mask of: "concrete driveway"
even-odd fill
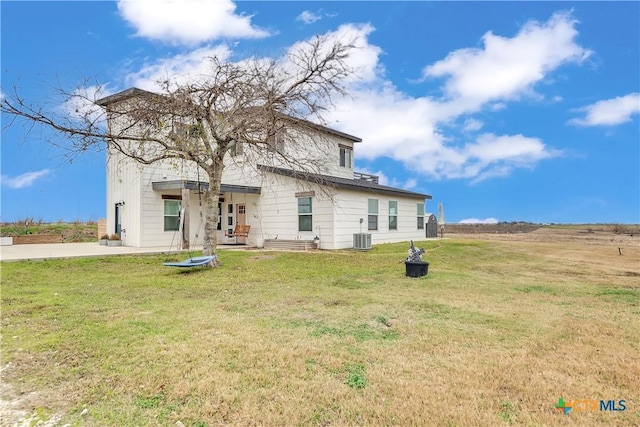
[[[91,242],[87,243],[63,243],[41,244],[31,244],[4,246],[0,246],[0,261],[39,260],[63,258],[103,256],[123,255],[132,254],[158,254],[171,252],[167,247],[150,247],[142,248],[123,246],[116,246],[112,247],[100,245],[96,242]],[[199,255],[202,247],[200,246],[191,250],[194,255]],[[172,253],[182,252],[187,255],[188,251],[179,251],[171,250]]]

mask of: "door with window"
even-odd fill
[[[244,204],[237,204],[236,207],[236,226],[241,225],[246,225],[246,205]],[[244,237],[238,237],[236,238],[236,242],[240,244],[246,244],[246,238]]]
[[[122,209],[123,207],[121,203],[116,203],[115,206],[115,222],[114,233],[118,235],[121,239],[122,238],[121,233],[122,235]]]

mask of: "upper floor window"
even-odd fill
[[[398,202],[396,201],[389,201],[389,230],[397,230],[397,224],[398,206]]]
[[[418,203],[417,206],[417,228],[420,229],[424,229],[424,215],[425,207],[424,203]]]
[[[267,143],[267,147],[268,151],[273,152],[284,153],[284,149],[285,141],[282,131],[278,130],[273,136],[269,137]]]
[[[174,122],[172,127],[171,138],[175,141],[182,143],[189,141],[193,141],[203,137],[204,133],[204,129],[201,121],[200,120],[190,123]]]
[[[340,165],[341,167],[352,168],[353,160],[353,149],[350,147],[345,146],[341,146],[339,147],[340,153]]]
[[[234,157],[239,156],[243,154],[243,144],[239,141],[233,141],[229,148],[229,151],[230,155]]]
[[[368,230],[378,230],[378,199],[368,199]]]

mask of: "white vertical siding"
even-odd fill
[[[178,231],[164,231],[164,206],[163,195],[181,196],[181,190],[174,190],[154,191],[151,183],[169,180],[175,180],[190,179],[189,166],[188,162],[175,161],[157,162],[153,165],[144,166],[141,181],[142,194],[141,223],[141,231],[142,237],[141,246],[152,247],[163,247],[175,249],[181,246],[181,237]],[[197,199],[194,203],[193,195],[190,199],[190,232],[195,233],[199,219],[199,214],[193,208],[198,206]]]
[[[131,160],[118,153],[112,153],[108,155],[107,168],[107,232],[110,234],[115,232],[115,204],[121,201],[125,203],[121,210],[121,224],[123,231],[122,236],[123,244],[130,246],[140,246],[141,241],[140,226],[139,228],[141,213],[141,193],[139,165]]]
[[[358,191],[338,190],[331,194],[313,183],[301,183],[289,178],[273,174],[266,174],[268,185],[263,186],[262,205],[263,227],[267,238],[294,239],[298,237],[305,239],[313,239],[317,234],[321,240],[321,249],[340,249],[353,247],[353,233],[371,233],[373,244],[423,239],[426,231],[417,228],[417,204],[425,201],[411,198],[372,194],[370,191]],[[296,191],[315,190],[313,200],[313,232],[298,232]],[[368,202],[369,198],[378,199],[378,230],[368,230]],[[389,230],[389,200],[398,201],[397,230]]]
[[[424,238],[426,230],[417,228],[417,204],[425,201],[411,198],[373,194],[369,191],[335,190],[277,175],[258,171],[257,165],[291,168],[275,156],[264,151],[257,152],[249,147],[244,147],[244,154],[237,157],[226,156],[222,182],[228,184],[261,187],[261,195],[233,193],[224,194],[221,219],[222,227],[217,236],[220,244],[235,241],[224,236],[224,231],[235,226],[236,205],[243,202],[246,207],[246,223],[252,227],[246,242],[250,245],[262,246],[265,239],[277,237],[284,239],[312,239],[317,236],[321,238],[321,249],[352,248],[354,232],[372,233],[372,243],[418,240]],[[152,182],[179,180],[193,180],[208,181],[207,174],[190,162],[172,161],[160,162],[150,166],[143,166],[118,154],[110,154],[107,164],[107,231],[113,234],[115,226],[115,204],[119,201],[126,202],[122,211],[123,240],[125,245],[167,247],[180,244],[179,233],[164,230],[164,203],[161,195],[180,195],[180,190],[153,191]],[[291,134],[292,139],[285,143],[286,155],[310,165],[305,171],[349,179],[353,179],[353,168],[340,166],[340,145],[354,149],[354,140],[327,132],[313,131],[309,133]],[[312,231],[298,232],[298,209],[296,192],[313,191]],[[196,192],[190,192],[190,242],[201,243],[204,230],[200,214],[202,209]],[[368,230],[368,198],[378,199],[378,230]],[[389,204],[391,200],[398,201],[397,230],[389,230],[388,224]],[[234,204],[233,225],[228,226],[228,204]],[[119,122],[114,120],[110,124],[116,133]]]
[[[295,141],[288,141],[285,145],[285,155],[293,159],[298,159],[302,165],[307,165],[301,171],[317,173],[349,179],[353,178],[353,167],[341,167],[339,163],[339,144],[353,149],[354,141],[319,132],[315,135],[299,135],[295,137]],[[252,186],[259,186],[262,179],[256,165],[261,165],[279,167],[291,169],[292,165],[285,162],[280,158],[263,150],[258,151],[248,146],[243,149],[243,154],[233,157],[229,153],[225,159],[225,167],[222,182],[226,184],[232,184]]]
[[[424,203],[424,200],[393,196],[374,194],[370,192],[341,191],[336,198],[335,213],[335,231],[336,237],[335,248],[350,248],[353,244],[353,233],[371,233],[373,244],[405,241],[412,240],[420,240],[425,238],[425,229],[417,229],[417,203]],[[378,230],[368,230],[368,199],[378,199]],[[397,230],[389,230],[389,203],[392,199],[398,203]],[[362,217],[363,223],[359,224]]]
[[[376,194],[368,192],[342,191],[340,195],[340,199],[336,206],[336,246],[340,248],[352,247],[353,241],[353,233],[370,233],[372,244],[381,243],[401,242],[411,240],[420,240],[425,238],[425,229],[418,229],[417,222],[417,205],[426,201],[411,198]],[[368,199],[378,199],[378,230],[368,230]],[[397,230],[389,230],[389,204],[391,200],[398,202]],[[360,228],[360,218],[364,220]]]
[[[333,226],[334,218],[333,203],[326,189],[322,189],[317,184],[299,182],[287,177],[271,174],[265,174],[266,178],[262,188],[261,211],[264,238],[296,239],[311,240],[318,236],[320,240],[320,247],[324,249],[333,249],[334,243]],[[314,191],[312,198],[312,231],[298,231],[298,200],[296,192]]]
[[[252,180],[251,184],[262,187],[262,195],[235,193],[225,193],[222,214],[222,230],[218,231],[218,243],[230,243],[236,240],[224,237],[224,231],[235,226],[236,205],[243,202],[246,206],[246,223],[252,227],[246,244],[262,246],[265,239],[279,237],[283,239],[312,239],[316,236],[320,237],[322,249],[352,248],[354,232],[372,233],[372,243],[418,240],[424,238],[425,230],[417,228],[417,205],[421,200],[355,191],[341,190],[331,192],[315,184],[265,172],[258,183]],[[180,233],[164,230],[164,209],[163,194],[180,195],[180,190],[153,191],[151,182],[167,180],[192,179],[197,177],[186,176],[183,169],[170,165],[143,166],[118,155],[111,155],[108,162],[107,221],[108,232],[113,233],[115,225],[115,202],[125,201],[122,214],[123,243],[130,246],[161,247],[180,246]],[[313,199],[313,231],[298,232],[298,217],[296,192],[315,191]],[[190,195],[190,238],[192,243],[201,244],[204,230],[200,215],[201,209],[196,191]],[[378,230],[368,230],[368,202],[370,198],[378,199]],[[397,230],[389,230],[388,224],[389,204],[390,199],[398,202]],[[227,207],[230,202],[234,205],[234,224],[229,228]],[[201,180],[207,180],[201,175]]]

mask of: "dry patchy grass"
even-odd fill
[[[630,425],[640,423],[639,303],[640,249],[633,239],[625,244],[622,256],[617,253],[618,242],[583,245],[570,241],[480,240],[476,238],[421,242],[431,263],[428,277],[417,279],[403,277],[407,244],[378,245],[369,254],[349,251],[325,253],[225,252],[221,269],[192,271],[162,269],[159,256],[127,257],[2,264],[3,381],[11,383],[17,395],[30,395],[23,409],[83,425],[174,425],[178,420],[188,426],[241,425],[523,425],[588,424]],[[560,414],[552,407],[559,399],[626,399],[627,411]]]

